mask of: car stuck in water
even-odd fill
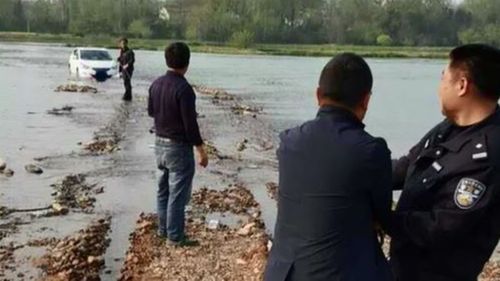
[[[111,57],[109,50],[102,48],[75,48],[72,52],[69,58],[69,63],[68,63],[70,75],[79,79],[94,79],[99,82],[103,82],[112,77],[118,77],[118,63]]]

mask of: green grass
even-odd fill
[[[330,57],[343,52],[354,52],[365,57],[376,58],[412,58],[443,59],[447,58],[451,47],[405,47],[359,46],[345,45],[323,44],[298,45],[294,44],[256,44],[247,49],[236,48],[224,44],[205,42],[188,42],[193,52],[224,54],[259,55],[264,55]],[[88,46],[112,48],[117,48],[117,38],[110,36],[88,36],[82,37],[66,34],[49,34],[27,33],[0,32],[0,42],[28,42],[51,43],[63,44],[69,47],[84,46]],[[145,39],[130,39],[129,45],[135,49],[148,50],[163,50],[171,40]]]

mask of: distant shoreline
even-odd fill
[[[189,42],[191,48],[193,52],[204,53],[223,54],[246,55],[263,55],[286,56],[317,57],[330,57],[343,52],[354,52],[368,58],[408,58],[431,59],[446,59],[452,47],[415,47],[393,46],[389,47],[377,46],[365,46],[322,44],[299,45],[293,44],[256,44],[248,48],[239,48],[224,44],[207,42]],[[89,46],[111,48],[117,48],[116,38],[109,36],[94,36],[80,37],[68,34],[48,34],[32,33],[0,32],[0,42],[11,42],[52,43],[56,43],[65,45],[69,47],[84,46]],[[174,40],[146,39],[130,39],[130,44],[134,49],[141,50],[152,50],[154,51],[163,50],[167,44]]]

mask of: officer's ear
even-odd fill
[[[456,69],[451,67],[449,67],[449,71],[450,71],[454,81],[456,90],[458,97],[463,97],[469,92],[470,92],[471,88],[473,85],[469,80],[468,76],[466,72],[460,69]]]
[[[472,86],[472,85],[465,76],[461,76],[458,81],[457,85],[458,89],[458,96],[461,97],[465,96],[469,91],[469,87]]]

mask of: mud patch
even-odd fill
[[[233,113],[237,115],[250,115],[255,118],[258,116],[256,115],[260,113],[264,110],[263,109],[258,107],[245,105],[240,104],[236,104],[231,107],[232,114]]]
[[[112,153],[120,150],[119,142],[123,140],[129,117],[131,113],[139,110],[140,106],[138,105],[124,103],[117,107],[113,117],[106,125],[94,133],[94,138],[92,141],[85,143],[80,143],[85,151],[89,154],[94,156]]]
[[[237,186],[220,191],[214,190],[210,190],[204,187],[194,193],[193,192],[191,203],[194,209],[199,209],[205,212],[230,212],[236,214],[254,214],[259,207],[259,204],[255,201],[251,192],[247,189],[241,186]]]
[[[106,238],[110,229],[110,224],[111,218],[107,217],[99,220],[77,234],[63,239],[49,248],[48,253],[37,262],[37,266],[42,269],[45,275],[42,280],[100,280],[99,273],[104,266],[104,260],[101,256],[105,253],[110,241]]]
[[[6,275],[4,275],[6,271],[13,271],[16,269],[15,265],[14,252],[19,249],[25,247],[22,245],[17,245],[17,247],[14,243],[10,243],[7,245],[0,245],[0,277],[4,277]]]
[[[2,239],[8,236],[17,232],[18,232],[18,226],[24,224],[25,224],[21,219],[17,218],[8,222],[0,224],[0,241],[2,241]]]
[[[193,88],[199,93],[203,95],[209,96],[212,98],[212,102],[215,104],[219,103],[221,101],[231,101],[235,100],[235,96],[232,95],[222,89],[211,88],[202,86],[197,86],[193,85]]]
[[[120,149],[117,143],[114,139],[100,139],[83,144],[82,145],[84,150],[88,151],[89,152],[94,155],[99,155],[112,153],[116,151],[121,150]]]
[[[50,110],[47,111],[47,114],[51,115],[60,116],[64,116],[71,115],[72,112],[74,108],[73,106],[63,106],[65,107],[58,108],[54,108]]]
[[[79,174],[77,175],[71,175],[67,176],[59,182],[52,185],[55,191],[52,195],[53,195],[55,203],[54,205],[52,205],[54,209],[64,208],[66,207],[83,211],[83,212],[88,213],[93,212],[94,204],[96,200],[93,196],[95,193],[94,188],[98,185],[92,184],[88,184],[84,175]],[[59,203],[59,206],[55,205]]]
[[[278,184],[277,184],[273,182],[268,182],[270,183],[266,183],[266,187],[268,195],[271,199],[276,200],[278,199]]]
[[[220,152],[215,146],[215,145],[210,142],[206,142],[205,145],[206,152],[210,159],[214,159],[219,160],[229,159],[230,157],[223,155]]]
[[[61,85],[57,87],[54,91],[57,92],[70,92],[77,93],[75,92],[82,93],[98,93],[98,92],[97,88],[90,86],[86,85],[68,84],[66,85]]]

